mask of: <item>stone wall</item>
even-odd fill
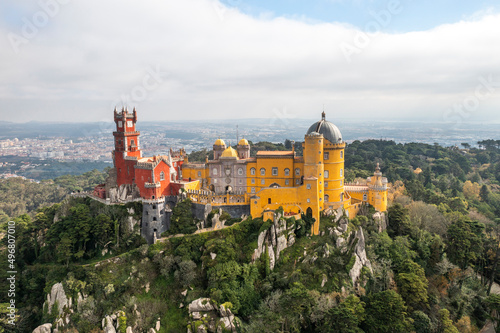
[[[145,238],[148,244],[153,244],[157,239],[161,238],[162,233],[170,228],[170,223],[171,211],[165,201],[160,201],[156,203],[149,203],[143,202],[143,209],[141,229],[141,236]]]
[[[221,209],[226,212],[230,214],[232,218],[239,218],[243,215],[247,216],[250,215],[250,205],[222,205],[213,207],[209,204],[202,204],[192,202],[192,212],[194,217],[199,220],[206,221],[207,216],[211,212],[213,208]]]

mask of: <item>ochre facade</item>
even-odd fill
[[[201,164],[191,163],[185,158],[182,167],[183,181],[197,181],[196,186],[187,191],[190,198],[195,202],[219,206],[239,204],[249,204],[252,217],[264,217],[281,206],[287,216],[294,216],[305,212],[316,220],[312,228],[313,235],[319,233],[320,212],[343,208],[350,217],[354,217],[362,204],[371,204],[377,211],[387,211],[387,179],[383,177],[378,166],[373,177],[367,178],[367,185],[345,184],[344,179],[345,174],[344,165],[345,143],[338,128],[326,120],[324,112],[321,120],[312,125],[306,133],[303,145],[303,156],[296,156],[295,151],[258,151],[255,157],[250,157],[250,146],[247,140],[241,139],[236,148],[228,147],[222,139],[217,139],[213,146],[214,159]]]

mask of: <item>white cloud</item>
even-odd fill
[[[316,116],[324,104],[333,117],[368,117],[372,116],[408,118],[427,117],[441,121],[445,109],[474,93],[479,77],[493,75],[496,81],[500,80],[500,15],[490,11],[470,19],[426,31],[396,34],[380,33],[369,38],[369,44],[347,62],[339,46],[343,43],[354,45],[354,40],[362,32],[347,24],[317,23],[278,17],[251,17],[214,0],[152,1],[143,2],[115,0],[105,1],[90,0],[85,2],[73,1],[61,6],[57,14],[16,54],[12,49],[7,38],[0,38],[0,94],[2,119],[18,121],[47,119],[92,121],[108,117],[115,101],[141,87],[149,69],[159,66],[166,74],[160,87],[147,90],[146,98],[130,103],[138,105],[142,119],[184,119],[188,116],[197,118],[268,117],[274,109],[287,109],[290,114],[300,117]],[[496,111],[500,102],[500,85],[474,112],[473,118],[498,119]],[[21,17],[0,24],[0,37],[13,32],[21,35]],[[41,8],[34,5],[19,9],[29,20]],[[16,0],[8,0],[5,6],[18,7]]]

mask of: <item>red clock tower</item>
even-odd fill
[[[116,124],[116,131],[113,132],[115,144],[115,149],[113,152],[114,164],[116,168],[117,176],[117,182],[118,186],[125,184],[133,184],[135,180],[135,172],[134,168],[137,162],[137,160],[141,158],[141,151],[139,147],[139,138],[140,132],[136,131],[137,113],[135,107],[132,113],[128,112],[128,109],[124,108],[119,113],[115,107],[114,114],[114,120]]]

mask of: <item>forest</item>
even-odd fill
[[[20,272],[18,290],[19,309],[17,331],[27,332],[44,323],[55,323],[57,316],[42,305],[53,285],[61,282],[68,297],[82,298],[72,312],[65,314],[69,319],[64,332],[102,332],[102,319],[121,310],[118,332],[125,332],[127,325],[145,333],[159,320],[161,327],[157,332],[186,332],[188,325],[194,333],[203,325],[209,326],[207,318],[195,319],[186,306],[200,297],[209,298],[212,304],[229,308],[234,315],[235,332],[410,332],[453,333],[478,332],[488,322],[498,328],[500,308],[500,296],[495,288],[500,279],[500,140],[478,141],[478,146],[444,147],[420,143],[399,144],[392,141],[370,140],[348,144],[345,152],[346,183],[362,182],[372,174],[377,162],[391,184],[386,227],[381,227],[374,215],[373,208],[367,207],[354,219],[321,216],[321,236],[311,236],[308,230],[312,222],[306,217],[284,220],[287,235],[293,237],[294,243],[283,250],[274,264],[267,250],[258,258],[254,257],[261,234],[273,226],[271,222],[249,217],[221,230],[194,234],[196,222],[191,215],[189,200],[183,201],[173,209],[172,220],[179,222],[173,230],[186,236],[170,235],[155,245],[148,246],[137,234],[140,204],[124,206],[106,206],[88,199],[63,198],[71,191],[87,189],[102,181],[106,174],[97,171],[79,176],[60,177],[40,184],[17,180],[1,181],[2,227],[10,219],[15,220],[18,241],[17,264]],[[369,264],[362,267],[358,281],[354,284],[350,274],[355,264],[355,251],[362,238]],[[258,143],[259,150],[291,149],[289,140],[283,144]],[[190,161],[203,160],[210,151],[190,153]],[[0,303],[7,303],[5,288],[2,284]],[[5,257],[6,241],[4,237],[1,256]],[[342,225],[346,221],[344,232],[334,234]],[[4,320],[0,320],[0,328],[9,329]],[[300,155],[300,144],[295,143],[295,149]]]

